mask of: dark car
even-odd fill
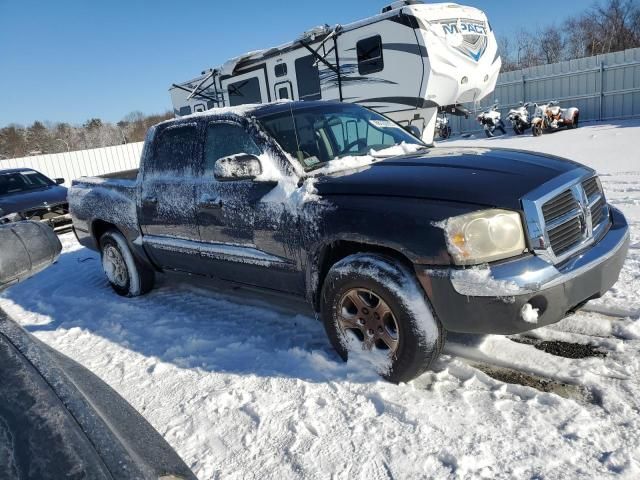
[[[71,220],[68,209],[67,194],[67,189],[62,186],[64,179],[60,178],[52,180],[41,173],[29,168],[0,170],[0,224],[26,220],[40,221],[50,226],[58,233],[70,230],[71,226]]]
[[[155,272],[185,273],[196,279],[215,278],[305,298],[322,318],[331,343],[343,358],[363,351],[385,377],[393,381],[408,381],[426,370],[442,348],[445,331],[512,334],[557,322],[590,300],[602,295],[616,282],[629,246],[628,226],[622,214],[607,203],[599,180],[594,170],[562,158],[519,151],[479,148],[430,148],[389,119],[356,105],[320,102],[291,102],[215,110],[159,124],[148,133],[137,178],[83,179],[70,188],[70,205],[76,234],[83,245],[100,251],[105,272],[115,292],[127,296],[141,295],[153,288]]]
[[[118,479],[178,480],[195,478],[191,471],[156,431],[125,401],[113,390],[89,371],[31,336],[0,309],[0,478],[9,480]],[[27,278],[56,260],[61,250],[60,242],[51,229],[37,222],[20,222],[0,227],[0,289]]]

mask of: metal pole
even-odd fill
[[[604,90],[604,61],[600,62],[600,86],[599,109],[599,121],[602,121],[603,117],[603,110]]]
[[[526,99],[526,81],[524,73],[522,75],[522,100],[524,104],[527,100]]]

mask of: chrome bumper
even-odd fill
[[[628,224],[622,213],[611,206],[612,223],[610,229],[598,243],[592,245],[585,250],[559,265],[553,265],[535,255],[499,264],[472,269],[460,270],[451,270],[450,281],[455,291],[461,295],[477,297],[509,297],[536,293],[566,283],[599,266],[612,258],[628,248],[629,236]]]

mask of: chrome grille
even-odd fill
[[[535,253],[547,259],[552,263],[560,263],[589,245],[599,240],[606,231],[610,223],[610,212],[598,177],[594,176],[585,179],[586,171],[570,172],[545,185],[523,198],[523,205],[527,222],[527,228],[531,244]]]
[[[578,242],[582,240],[583,236],[582,223],[578,217],[574,217],[568,221],[548,231],[549,240],[553,250],[556,255],[560,255],[567,251]]]

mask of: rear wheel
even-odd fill
[[[572,128],[571,126],[571,128],[575,129],[579,127],[579,115],[580,114],[576,113],[573,118]]]
[[[103,269],[111,286],[116,293],[122,296],[133,297],[145,294],[153,288],[155,278],[153,270],[136,259],[131,251],[125,238],[118,230],[109,230],[100,239],[101,256]]]
[[[444,330],[432,311],[431,307],[413,273],[396,260],[385,256],[369,254],[356,254],[343,259],[331,268],[323,285],[321,310],[325,329],[334,348],[345,361],[351,356],[357,356],[369,361],[384,378],[394,383],[410,381],[426,371],[441,351],[444,341]]]

